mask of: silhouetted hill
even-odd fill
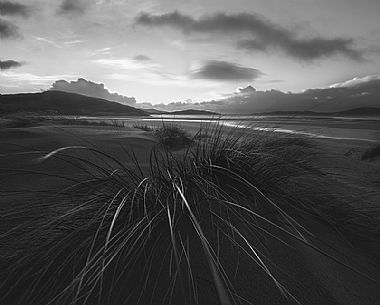
[[[186,110],[178,111],[169,112],[166,114],[184,115],[221,115],[218,113],[210,111],[200,110],[188,109],[190,110]]]
[[[150,109],[142,109],[145,111],[150,114],[158,114],[177,115],[218,115],[220,114],[215,112],[203,110],[196,110],[192,109],[177,111],[163,111],[152,108],[148,108]]]
[[[380,115],[380,108],[370,107],[359,107],[361,108],[356,108],[347,110],[345,111],[341,111],[334,114],[345,115],[354,115],[352,116],[359,115],[373,116],[376,115],[376,116]]]
[[[167,114],[170,112],[158,110],[153,108],[145,108],[147,109],[142,109],[146,112],[150,114]]]
[[[343,111],[335,112],[324,112],[302,111],[280,111],[266,112],[254,113],[251,115],[268,115],[291,116],[348,116],[346,115],[355,116],[380,116],[380,108],[372,107],[362,107],[358,108],[355,108]]]
[[[144,111],[128,106],[102,99],[71,93],[59,91],[48,91],[40,93],[32,93],[18,94],[0,95],[0,114],[27,112],[31,113],[46,114],[69,115],[117,115],[140,116],[145,116],[150,115]]]
[[[270,115],[289,116],[323,116],[330,115],[333,113],[322,112],[304,111],[272,111],[270,112],[264,112],[252,113],[252,115]]]

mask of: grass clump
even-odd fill
[[[2,127],[7,128],[22,128],[38,126],[43,120],[42,118],[39,118],[35,116],[28,116],[24,115],[26,116],[9,116],[3,117],[7,120],[2,125]]]
[[[133,128],[139,129],[141,130],[151,132],[149,131],[154,131],[154,128],[152,126],[145,124],[135,124],[134,123]]]
[[[60,117],[51,117],[50,116],[49,121],[54,123],[56,124],[69,125],[88,126],[107,126],[121,128],[125,128],[126,126],[124,121],[122,120],[111,119],[109,120],[94,120],[78,118]]]
[[[153,133],[153,135],[158,141],[162,145],[167,148],[182,148],[190,144],[192,140],[185,130],[181,126],[172,123],[168,124],[163,124],[159,127],[155,127],[145,124],[137,124],[133,125],[133,127],[141,130]]]
[[[262,275],[263,280],[276,286],[279,292],[289,299],[296,299],[278,279],[265,246],[269,240],[287,244],[286,237],[303,243],[321,252],[308,241],[311,235],[302,222],[303,217],[312,215],[323,218],[347,234],[355,234],[349,215],[349,207],[336,203],[341,199],[329,192],[325,182],[326,177],[311,164],[317,152],[307,141],[273,137],[265,131],[254,136],[241,133],[227,133],[222,127],[199,130],[201,137],[181,155],[173,155],[168,150],[152,151],[149,170],[144,172],[136,162],[135,168],[127,167],[115,159],[95,149],[88,149],[107,163],[96,163],[86,158],[74,157],[69,154],[70,148],[60,149],[45,156],[40,159],[61,158],[85,170],[86,178],[59,193],[50,200],[66,209],[61,214],[40,216],[35,222],[36,230],[30,233],[31,246],[23,253],[9,259],[1,288],[2,301],[7,305],[17,297],[19,303],[42,304],[210,304],[209,300],[222,304],[237,304],[248,297],[234,285],[234,275],[242,262],[256,266],[254,270]],[[186,135],[178,126],[168,125],[157,135],[161,139],[177,139]],[[355,222],[363,222],[358,211]],[[372,237],[379,238],[379,232],[373,231]],[[49,206],[52,202],[46,201],[40,204]],[[42,238],[36,239],[42,232],[46,235]],[[8,214],[17,217],[17,212]]]
[[[173,148],[179,147],[183,147],[183,146],[188,144],[191,143],[191,138],[181,126],[172,123],[170,124],[163,124],[163,126],[155,129],[153,132],[154,135],[162,145]]]
[[[380,144],[378,144],[374,146],[367,149],[362,155],[362,160],[373,160],[380,157]]]

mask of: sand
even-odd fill
[[[32,204],[48,191],[62,189],[74,182],[54,175],[66,176],[73,180],[81,178],[81,173],[74,167],[61,160],[54,158],[41,162],[41,157],[56,149],[69,146],[92,147],[110,154],[128,166],[134,166],[126,152],[135,154],[142,167],[148,170],[150,150],[158,144],[150,133],[133,128],[98,127],[88,126],[44,125],[26,128],[4,128],[0,130],[0,196],[0,211],[3,215],[11,207],[22,207],[26,204]],[[346,264],[358,270],[362,275],[342,266],[308,246],[281,233],[277,233],[289,246],[267,237],[265,244],[257,245],[267,258],[267,263],[273,267],[273,272],[279,280],[297,299],[302,304],[366,304],[370,305],[377,304],[380,297],[380,261],[374,256],[368,254],[368,249],[356,249],[330,227],[316,219],[311,218],[303,221],[317,236],[309,241],[334,257],[338,257]],[[363,161],[359,157],[361,152],[372,144],[367,142],[350,140],[317,139],[317,143],[322,152],[322,157],[315,161],[322,170],[335,177],[338,186],[356,196],[362,194],[363,200],[358,205],[378,204],[380,163]],[[237,291],[248,301],[241,300],[242,304],[296,304],[291,298],[285,299],[267,276],[257,266],[229,246],[227,241],[221,239],[221,261],[225,263],[227,271],[236,270],[236,276],[233,280]],[[203,284],[198,287],[202,304],[219,304],[211,278],[207,273],[208,267],[200,256],[200,252],[194,251],[194,271]],[[0,240],[0,259],[19,248],[21,244],[16,240]],[[65,152],[77,154],[89,160],[94,160],[98,157],[83,149],[73,149]],[[5,232],[18,224],[9,222],[3,217],[0,223],[0,232]],[[173,295],[173,304],[181,304],[181,295]],[[163,254],[164,248],[155,253],[158,260]],[[186,125],[187,131],[195,130],[193,125]],[[37,172],[47,173],[51,176],[42,175]],[[29,217],[19,219],[20,223]],[[251,236],[254,243],[255,237]]]
[[[0,140],[1,144],[0,157],[0,166],[3,170],[7,169],[12,170],[18,169],[31,170],[46,170],[64,175],[70,175],[73,169],[64,164],[60,164],[57,160],[38,163],[38,159],[48,153],[62,147],[73,146],[87,147],[97,149],[109,154],[121,161],[127,163],[131,161],[124,152],[124,148],[131,153],[134,152],[142,165],[147,164],[151,149],[156,142],[152,136],[145,132],[130,128],[123,129],[110,127],[76,126],[72,127],[63,125],[59,126],[43,126],[24,128],[10,128],[0,130]],[[90,154],[87,151],[73,148],[66,153],[83,153]],[[14,186],[13,183],[8,182],[1,185],[8,187]],[[9,178],[8,174],[2,178],[8,180]],[[27,185],[23,182],[19,181],[19,185]]]

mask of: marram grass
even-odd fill
[[[66,147],[47,154],[39,160],[59,158],[75,164],[85,173],[82,180],[41,202],[39,207],[64,207],[63,212],[34,220],[34,229],[25,237],[30,240],[27,249],[8,259],[0,290],[1,304],[206,304],[250,304],[240,294],[234,282],[237,270],[230,266],[228,251],[256,266],[255,270],[274,285],[286,300],[298,303],[297,299],[277,277],[270,259],[265,254],[265,240],[272,239],[286,245],[293,239],[352,269],[342,261],[325,253],[309,241],[312,234],[301,222],[304,217],[318,217],[353,240],[362,238],[375,239],[379,237],[379,224],[374,213],[351,208],[344,199],[329,191],[325,175],[312,165],[318,151],[313,142],[307,139],[276,137],[267,132],[251,134],[241,131],[228,132],[222,127],[203,126],[190,142],[186,144],[187,150],[180,154],[173,153],[165,146],[152,151],[149,170],[141,168],[136,161],[135,168],[127,168],[119,161],[94,148]],[[69,153],[78,149],[87,149],[100,158],[98,162],[74,156]],[[368,229],[368,219],[378,226]],[[1,238],[11,238],[13,233],[9,232]]]
[[[380,144],[378,144],[376,145],[371,147],[366,150],[362,155],[362,160],[375,160],[376,158],[380,158]]]

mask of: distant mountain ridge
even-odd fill
[[[335,114],[346,115],[380,115],[380,108],[372,107],[358,107],[360,108],[355,108],[343,111],[338,112]]]
[[[175,115],[220,115],[220,113],[209,111],[203,110],[191,109],[175,111],[165,111],[159,110],[152,108],[142,109],[150,114],[156,114]]]
[[[310,116],[344,116],[348,115],[355,116],[380,116],[380,108],[374,107],[361,107],[357,108],[354,108],[342,111],[334,112],[325,112],[303,111],[278,111],[266,112],[252,113],[252,115],[287,115]]]
[[[70,93],[61,91],[46,91],[39,93],[32,93],[14,94],[0,95],[0,114],[7,114],[25,112],[42,114],[71,115],[117,115],[140,116],[149,116],[148,113],[140,109],[103,99],[86,96],[74,93]]]
[[[103,99],[72,93],[54,90],[37,93],[8,94],[0,95],[0,114],[25,113],[35,113],[45,115],[112,115],[139,116],[148,116],[152,114],[185,115],[220,115],[220,113],[210,111],[193,109],[167,112],[154,109],[140,109]],[[293,111],[277,111],[252,113],[252,115],[266,115],[309,116],[380,116],[380,107],[360,107],[336,112]]]
[[[189,110],[173,111],[166,113],[168,114],[185,115],[220,115],[220,113],[209,111],[204,110],[188,109]]]
[[[170,112],[160,110],[153,108],[143,108],[144,111],[150,114],[167,114]]]

